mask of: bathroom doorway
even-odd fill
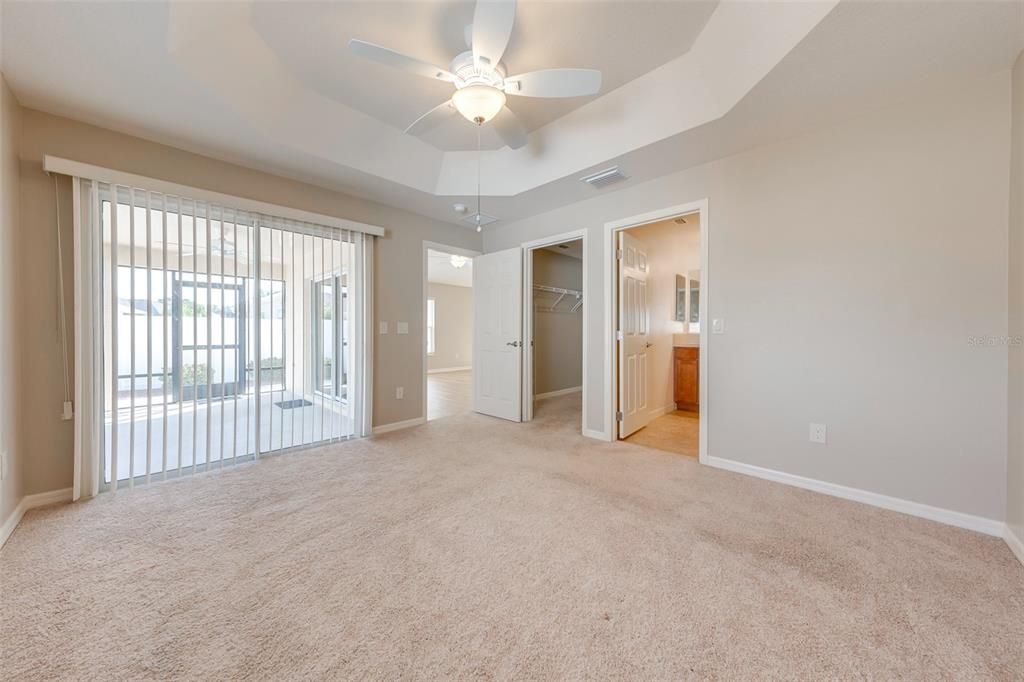
[[[701,457],[702,408],[705,403],[702,376],[702,337],[706,332],[702,307],[707,295],[703,288],[706,229],[699,206],[638,224],[627,225],[612,231],[614,261],[613,280],[614,355],[612,359],[615,410],[613,425],[614,439],[694,458]]]

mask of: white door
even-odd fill
[[[474,411],[514,421],[521,421],[522,413],[521,395],[522,339],[522,249],[515,248],[475,257],[473,265],[474,335],[473,351],[474,395]]]
[[[647,425],[650,414],[649,350],[650,346],[648,278],[649,272],[647,249],[643,242],[621,230],[619,234],[618,257],[618,332],[619,409],[621,416],[619,427],[619,437],[624,438]]]

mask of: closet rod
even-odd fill
[[[554,293],[566,295],[570,294],[578,297],[582,295],[582,291],[575,289],[568,289],[538,284],[533,284],[534,289],[551,293]]]

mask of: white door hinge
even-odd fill
[[[623,421],[624,417],[623,412],[621,411],[617,411],[616,414],[616,421],[621,422]]]
[[[623,334],[622,330],[617,330],[616,333],[616,338],[618,341],[622,341],[624,337]]]

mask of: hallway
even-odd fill
[[[472,410],[472,370],[462,370],[451,372],[444,372],[427,375],[427,420],[430,421],[466,412]]]

